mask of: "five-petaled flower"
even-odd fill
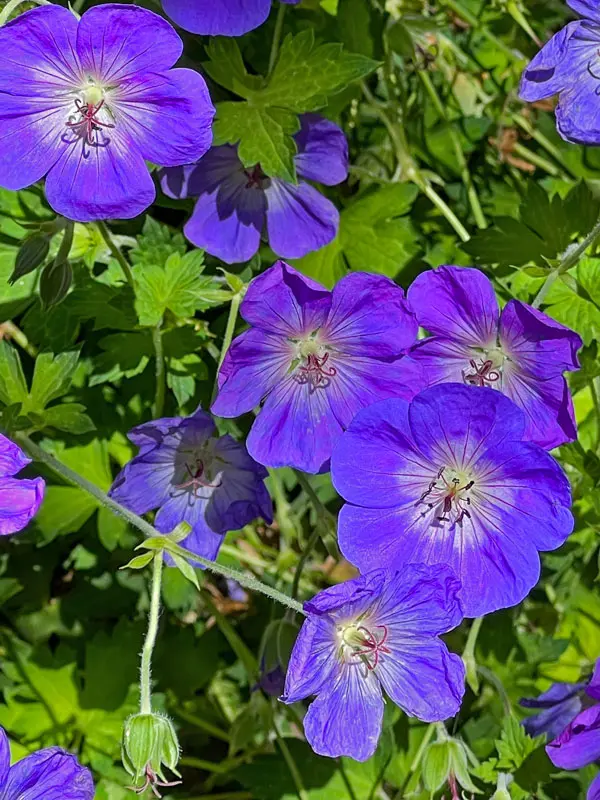
[[[419,323],[433,335],[417,343],[408,356],[420,364],[425,386],[449,382],[462,382],[469,385],[496,389],[510,397],[527,415],[525,438],[547,449],[575,440],[577,433],[571,398],[563,372],[579,369],[577,351],[583,345],[580,336],[529,305],[516,300],[509,301],[500,314],[494,289],[488,278],[478,270],[451,266],[443,267],[420,274],[410,287],[407,294],[408,303]]]
[[[299,258],[326,245],[335,238],[339,224],[339,214],[335,206],[316,189],[302,179],[296,186],[278,178],[266,177],[259,164],[247,169],[242,163],[235,146],[224,145],[212,148],[196,165],[162,170],[161,185],[166,194],[172,197],[198,197],[192,216],[183,229],[190,242],[228,263],[242,262],[250,259],[257,252],[263,235],[275,253],[284,258]],[[343,131],[333,123],[316,114],[305,114],[300,118],[301,128],[295,136],[298,153],[294,159],[299,177],[332,186],[345,180],[348,170],[348,145]]]
[[[384,276],[362,273],[349,274],[337,283],[332,293],[282,262],[278,263],[251,282],[241,307],[241,314],[252,327],[233,341],[219,374],[220,391],[211,409],[216,415],[234,417],[252,410],[264,399],[264,404],[248,436],[248,451],[258,462],[272,467],[289,466],[315,473],[327,467],[334,444],[358,410],[380,399],[393,396],[412,397],[413,389],[405,384],[410,374],[404,369],[399,380],[402,351],[414,342],[417,331],[416,321],[406,307],[403,290]]]
[[[245,447],[228,436],[217,437],[214,423],[207,413],[199,409],[192,416],[185,418],[163,418],[141,425],[129,432],[129,438],[139,449],[139,454],[128,463],[117,477],[110,492],[111,497],[136,513],[141,514],[159,508],[154,524],[159,531],[167,534],[183,521],[193,528],[181,545],[204,558],[214,560],[227,531],[239,529],[258,517],[272,522],[272,502],[264,484],[268,472],[248,455]]]
[[[360,577],[325,590],[304,605],[307,616],[292,652],[287,674],[283,701],[290,704],[317,694],[304,719],[305,735],[315,752],[331,757],[348,756],[363,762],[374,754],[381,730],[384,702],[382,690],[408,714],[429,722],[450,718],[458,712],[464,691],[464,667],[460,657],[449,652],[439,636],[457,626],[463,617],[456,594],[460,584],[449,568],[410,564],[399,573],[374,570]]]
[[[8,738],[4,730],[0,727],[0,797],[4,800],[93,800],[95,791],[91,773],[88,769],[80,765],[75,756],[58,747],[51,747],[37,751],[10,766],[10,747]]]
[[[0,535],[12,534],[19,531],[25,527],[38,511],[44,496],[45,483],[42,478],[26,479],[20,479],[13,477],[31,462],[17,445],[0,433]]]
[[[547,43],[533,59],[523,72],[520,88],[520,97],[527,102],[534,102],[558,94],[559,102],[556,108],[556,119],[558,131],[565,140],[577,143],[596,145],[600,144],[600,6],[596,0],[567,0],[569,6],[581,16],[581,20],[570,22]]]
[[[109,218],[131,218],[143,212],[155,199],[155,187],[144,160],[167,167],[196,161],[210,147],[213,109],[203,77],[191,69],[170,69],[182,53],[183,43],[168,21],[140,7],[108,4],[90,8],[79,21],[69,10],[55,4],[27,11],[0,29],[0,82],[4,88],[0,95],[0,186],[17,191],[46,176],[46,199],[55,211],[73,220],[86,221]]]
[[[162,0],[162,4],[166,13],[183,29],[197,34],[217,36],[240,36],[260,26],[268,17],[271,6],[271,0]],[[287,4],[296,4],[300,0],[280,0]]]
[[[524,441],[525,415],[513,402],[499,392],[456,384],[445,384],[424,390],[409,403],[402,399],[383,400],[359,412],[334,449],[331,465],[334,487],[349,502],[340,510],[339,541],[343,554],[362,571],[377,566],[401,569],[408,563],[449,564],[461,582],[460,600],[466,616],[475,617],[519,603],[538,581],[540,569],[539,551],[552,550],[561,546],[573,529],[570,483],[558,463],[538,445]]]

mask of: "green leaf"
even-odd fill
[[[503,728],[500,739],[496,741],[497,750],[499,757],[498,768],[509,770],[513,772],[521,766],[527,757],[535,751],[544,740],[543,736],[532,739],[513,715],[505,717]]]
[[[328,288],[332,288],[338,280],[346,274],[346,270],[340,238],[336,237],[330,244],[301,258],[290,262],[294,267],[305,275],[315,280]]]
[[[147,566],[153,561],[154,554],[150,551],[138,556],[133,557],[127,564],[119,568],[123,570],[128,569],[138,570],[143,569]]]
[[[27,399],[28,395],[27,385],[21,364],[20,357],[16,349],[4,341],[0,339],[0,400],[7,405],[15,403],[25,403]]]
[[[203,63],[203,67],[212,79],[238,96],[249,98],[262,87],[262,77],[249,75],[244,64],[239,47],[235,39],[218,36],[211,38],[206,50],[210,60]]]
[[[296,148],[292,135],[299,130],[299,124],[296,114],[285,109],[252,106],[245,102],[224,102],[217,104],[217,115],[213,126],[214,144],[238,144],[238,154],[245,167],[250,168],[260,163],[261,167],[265,174],[271,177],[279,177],[289,182],[296,183],[296,174],[294,160]]]
[[[207,366],[196,353],[189,353],[180,359],[171,357],[168,361],[167,385],[174,393],[179,406],[182,406],[195,395],[197,381],[206,381],[209,375]]]
[[[50,427],[76,435],[80,435],[94,431],[96,429],[94,423],[88,415],[84,413],[86,409],[83,405],[76,403],[67,403],[52,407],[47,409],[40,414],[35,414],[35,412],[28,412],[31,418],[39,429]]]
[[[130,378],[143,372],[153,355],[152,339],[149,332],[140,332],[136,333],[118,333],[107,336],[100,340],[99,345],[104,352],[94,359],[94,368],[89,383],[93,386],[111,381],[116,381],[124,377]]]
[[[583,258],[575,269],[571,270],[553,285],[546,298],[544,311],[561,323],[575,330],[582,336],[584,343],[588,345],[600,336],[600,259]]]
[[[43,411],[50,402],[68,392],[79,358],[79,350],[73,350],[55,355],[51,353],[42,353],[36,359],[34,372],[29,399],[27,405],[27,409],[39,412]]]
[[[366,0],[343,0],[339,8],[337,17],[340,37],[344,45],[350,52],[360,54],[371,58],[374,54],[374,40],[370,29],[371,25],[370,5]]]
[[[139,644],[143,631],[143,622],[133,625],[127,620],[121,619],[109,635],[103,631],[98,632],[92,639],[87,641],[85,655],[85,687],[81,694],[81,707],[86,708],[95,708],[114,711],[120,708],[126,700],[130,685],[136,682],[138,670],[138,658]]]
[[[343,45],[336,43],[315,44],[313,28],[308,28],[296,36],[288,35],[282,45],[277,63],[266,88],[261,92],[257,102],[263,105],[282,107],[300,113],[316,110],[326,105],[328,97],[341,91],[354,81],[364,78],[377,68],[379,63],[361,54],[348,53],[343,50]]]
[[[143,267],[147,265],[161,265],[165,263],[169,256],[176,252],[183,257],[187,249],[184,236],[179,232],[174,231],[167,226],[160,223],[146,215],[142,235],[138,236],[136,242],[136,247],[130,251],[130,258],[133,265],[137,267]],[[133,272],[136,277],[140,269]]]
[[[174,564],[186,579],[194,585],[199,592],[200,590],[200,586],[197,575],[194,569],[185,558],[171,551],[170,556],[173,560]],[[162,557],[160,554],[154,557]]]
[[[342,212],[339,236],[340,242],[349,265],[354,270],[363,270],[380,273],[394,278],[416,254],[420,248],[418,235],[410,220],[399,217],[409,211],[418,193],[418,188],[412,184],[398,184],[384,187],[360,198]]]

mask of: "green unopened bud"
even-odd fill
[[[449,737],[443,724],[438,723],[437,730],[437,741],[428,746],[423,759],[423,779],[425,786],[431,793],[436,793],[446,782],[453,788],[458,783],[462,788],[472,793],[481,793],[479,789],[475,786],[469,774],[468,759],[469,752],[467,746],[460,739]]]
[[[429,746],[423,759],[423,770],[422,768],[423,779],[426,789],[432,793],[436,792],[447,782],[450,772],[450,754],[449,741],[440,741],[434,743]]]
[[[39,290],[42,307],[45,310],[60,303],[66,296],[72,283],[73,277],[73,273],[69,261],[65,260],[58,263],[54,262],[47,265],[41,273]]]
[[[124,724],[122,743],[122,760],[125,768],[137,784],[144,779],[147,786],[174,785],[166,783],[163,768],[166,767],[176,775],[181,776],[176,768],[179,760],[180,751],[177,736],[173,726],[168,717],[156,713],[144,714],[140,713],[129,717]]]
[[[497,787],[495,792],[489,800],[511,800],[511,795],[508,789],[509,784],[512,780],[512,776],[504,773],[499,773],[497,781]]]
[[[35,233],[25,240],[17,253],[14,270],[9,279],[11,285],[21,278],[38,268],[46,259],[49,253],[51,237],[42,233]]]

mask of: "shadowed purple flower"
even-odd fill
[[[339,541],[343,554],[362,571],[377,566],[401,569],[408,563],[449,564],[462,584],[460,597],[465,616],[476,617],[520,602],[538,581],[540,570],[538,551],[553,550],[563,544],[573,527],[569,481],[557,462],[538,445],[522,441],[526,416],[500,392],[448,383],[422,391],[409,403],[401,399],[384,400],[359,412],[334,449],[332,460],[332,480],[337,490],[348,503],[340,510]]]
[[[264,400],[264,405],[252,427],[247,442],[249,453],[259,462],[272,467],[290,466],[314,473],[326,468],[335,442],[359,409],[379,399],[394,396],[410,397],[414,391],[404,383],[409,379],[406,369],[399,380],[402,351],[414,341],[417,330],[416,322],[406,307],[403,290],[386,277],[363,273],[348,274],[330,292],[282,262],[278,263],[251,282],[241,308],[241,315],[252,327],[234,341],[227,354],[219,375],[220,390],[212,409],[215,414],[225,417],[236,417],[255,408]]]
[[[88,769],[81,766],[75,756],[58,747],[50,747],[30,754],[10,767],[10,746],[5,731],[0,727],[0,797],[5,800],[93,800],[95,791],[91,773]]]
[[[13,477],[31,462],[18,446],[0,433],[0,535],[12,534],[19,531],[25,527],[38,511],[44,495],[45,483],[42,478],[28,479],[20,479]]]
[[[267,239],[274,253],[285,258],[299,258],[326,245],[335,238],[339,224],[339,214],[335,206],[316,189],[302,180],[296,185],[277,178],[267,178],[259,165],[246,169],[240,160],[235,146],[225,145],[212,148],[196,165],[161,171],[161,185],[166,194],[174,198],[198,197],[192,216],[183,229],[190,242],[229,264],[249,260],[259,249],[261,237]],[[348,149],[345,135],[337,125],[315,114],[305,114],[300,119],[302,129],[294,136],[298,150],[295,161],[299,177],[332,186],[345,180],[348,170]]]
[[[597,0],[567,0],[569,6],[584,18],[568,24],[545,45],[524,70],[520,87],[520,98],[528,102],[534,102],[558,94],[559,102],[556,108],[556,120],[559,133],[565,140],[576,143],[596,145],[600,144],[600,7]]]
[[[205,35],[234,36],[240,36],[260,26],[267,19],[271,6],[271,0],[162,0],[162,4],[165,11],[180,27],[193,33]],[[296,4],[300,0],[280,0],[287,4]]]
[[[304,606],[308,616],[302,627],[290,658],[283,701],[289,704],[317,694],[304,719],[305,736],[315,752],[329,757],[348,756],[363,762],[373,756],[381,730],[384,705],[383,692],[408,714],[428,722],[447,719],[458,712],[464,691],[464,667],[460,657],[449,652],[438,636],[457,626],[463,618],[456,594],[460,584],[448,568],[410,564],[400,574],[376,570],[321,592]]]
[[[181,542],[182,546],[207,559],[214,560],[226,533],[241,528],[259,516],[270,522],[272,518],[272,503],[263,481],[267,476],[266,470],[250,458],[244,446],[228,436],[216,437],[216,428],[209,414],[199,409],[192,416],[185,418],[164,418],[144,424],[130,431],[129,438],[139,449],[139,454],[130,461],[117,477],[109,495],[137,514],[143,514],[153,509],[159,509],[154,524],[160,532],[168,533],[185,520],[192,528],[191,533]]]
[[[600,758],[600,703],[579,713],[571,723],[564,729],[562,733],[546,746],[546,751],[553,764],[563,769],[572,770],[579,769],[592,763]]]
[[[0,94],[0,186],[17,191],[45,177],[47,200],[55,211],[77,221],[135,217],[154,201],[155,189],[144,160],[170,166],[193,162],[209,149],[211,138],[211,123],[215,112],[202,76],[189,69],[170,69],[182,53],[182,41],[168,22],[152,12],[136,6],[105,4],[86,11],[79,22],[69,10],[54,4],[27,11],[0,29],[0,84],[5,88]]]
[[[571,398],[563,372],[579,369],[577,351],[583,345],[579,335],[537,310],[517,300],[511,300],[500,313],[492,284],[480,270],[450,266],[446,266],[420,274],[408,290],[408,302],[419,323],[433,335],[417,343],[409,356],[421,365],[426,386],[447,382],[458,382],[500,390],[514,401],[527,415],[527,425],[524,438],[548,449],[576,439],[577,433]]]
[[[583,708],[584,702],[589,702],[589,698],[600,699],[600,658],[596,663],[593,675],[588,683],[555,683],[545,692],[535,698],[524,698],[520,700],[520,705],[525,708],[540,709],[540,713],[526,718],[521,722],[529,735],[535,737],[546,732],[551,739],[557,737],[578,714]]]

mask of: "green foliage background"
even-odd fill
[[[569,246],[589,233],[600,215],[600,150],[566,144],[556,134],[551,103],[524,106],[517,98],[519,76],[528,59],[570,16],[563,0],[338,0],[306,0],[286,12],[280,49],[276,37],[277,3],[267,24],[237,41],[186,36],[185,64],[205,72],[217,107],[216,142],[237,142],[246,165],[260,163],[267,174],[294,180],[293,139],[299,113],[317,110],[341,124],[349,139],[352,164],[349,181],[326,192],[342,211],[338,238],[293,266],[330,287],[350,269],[385,273],[406,288],[420,271],[445,263],[480,266],[493,280],[502,303],[513,296],[530,302]],[[57,254],[64,232],[56,232],[40,186],[17,194],[0,190],[0,393],[3,429],[32,432],[42,447],[104,491],[133,452],[124,434],[153,415],[158,361],[166,366],[166,414],[188,413],[209,404],[230,310],[251,278],[275,260],[267,246],[249,263],[229,268],[189,246],[180,231],[192,204],[160,198],[143,218],[110,225],[115,241],[131,262],[136,291],[131,290],[97,225],[76,225],[67,270],[26,270],[33,247]],[[0,723],[11,735],[16,756],[53,743],[73,749],[96,772],[98,800],[123,800],[132,796],[119,758],[121,725],[138,703],[138,665],[148,603],[147,571],[123,570],[140,538],[138,533],[80,489],[47,472],[50,485],[41,511],[27,532],[0,542]],[[224,581],[197,570],[200,591],[174,567],[163,578],[163,611],[153,673],[156,705],[172,715],[181,738],[183,783],[167,797],[214,800],[358,800],[449,795],[436,752],[422,746],[434,732],[388,706],[380,749],[367,764],[316,757],[301,737],[300,708],[288,709],[256,690],[259,661],[285,655],[294,631],[275,635],[285,610],[257,594],[232,601]],[[520,725],[519,697],[538,694],[553,681],[579,681],[600,654],[600,594],[597,581],[600,510],[599,415],[600,260],[595,247],[554,282],[544,301],[544,311],[582,334],[582,370],[570,378],[581,436],[556,454],[572,479],[577,530],[562,550],[544,556],[542,581],[521,606],[486,617],[474,648],[467,646],[468,622],[448,638],[451,647],[467,656],[470,690],[450,732],[464,742],[462,774],[467,796],[491,797],[501,774],[508,775],[511,798],[583,798],[595,768],[562,774],[550,765],[541,740],[529,740]],[[300,558],[316,526],[319,536],[298,583],[300,599],[353,574],[337,553],[331,525],[340,503],[326,474],[301,485],[291,470],[277,470],[268,478],[277,520],[229,534],[219,559],[289,594]],[[242,439],[252,420],[219,420],[220,429]]]

